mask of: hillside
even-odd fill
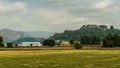
[[[9,29],[0,29],[0,37],[1,35],[4,39],[4,42],[8,42],[17,41],[22,38],[30,37],[35,38],[47,38],[55,34],[55,32],[39,31],[28,31],[30,32],[26,31],[17,31]]]
[[[16,31],[9,29],[1,29],[0,31],[0,35],[4,38],[4,42],[9,42],[13,40],[15,40],[21,38],[24,34],[24,32],[20,31]]]
[[[116,34],[120,35],[120,30],[118,29],[107,29],[109,28],[105,25],[86,25],[82,26],[80,29],[74,30],[66,30],[62,33],[58,33],[54,34],[51,38],[58,40],[73,40],[80,41],[81,37],[86,35],[91,36],[97,36],[101,37],[102,40],[106,35],[107,35],[111,33],[112,34]]]

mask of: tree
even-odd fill
[[[103,46],[106,47],[120,47],[120,36],[116,34],[114,35],[109,34],[103,41]]]
[[[101,43],[101,38],[98,36],[93,36],[93,40],[92,43],[93,45],[97,45]]]
[[[103,42],[103,46],[106,47],[114,47],[114,44],[112,40],[110,40],[104,39]]]
[[[4,47],[3,38],[4,37],[0,36],[0,47]]]
[[[93,39],[92,38],[91,36],[83,36],[81,39],[81,44],[89,45],[92,44]]]
[[[12,48],[13,47],[13,43],[7,43],[7,48]]]
[[[106,47],[113,47],[114,45],[113,41],[112,37],[113,39],[112,34],[110,34],[104,38],[103,41],[103,46]]]
[[[110,29],[113,30],[114,28],[114,26],[110,26]]]
[[[0,37],[0,43],[4,42],[3,41],[3,37],[1,35]]]
[[[43,41],[43,45],[52,47],[55,46],[55,40],[53,39],[47,39]]]
[[[69,42],[71,46],[74,44],[74,40],[70,40]]]
[[[4,47],[4,43],[0,43],[0,47]]]
[[[76,42],[74,44],[74,48],[77,49],[83,48],[82,47],[82,45],[80,43]]]
[[[116,34],[114,35],[113,35],[112,39],[115,47],[120,47],[120,36]]]

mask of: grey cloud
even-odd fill
[[[119,14],[120,10],[120,0],[108,0],[109,2],[109,4],[105,6],[102,6],[105,8],[96,8],[92,7],[96,4],[98,4],[102,1],[106,1],[104,0],[2,0],[0,1],[1,3],[3,2],[9,4],[11,4],[15,2],[19,2],[26,3],[26,6],[27,12],[25,13],[18,11],[4,13],[0,14],[0,21],[4,22],[2,23],[0,23],[6,25],[8,21],[11,24],[7,26],[10,28],[14,28],[20,30],[38,30],[60,31],[64,31],[66,29],[79,29],[81,25],[86,24],[105,24],[114,25],[118,27],[119,20],[120,16]],[[17,26],[19,27],[16,27]]]

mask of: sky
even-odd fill
[[[7,28],[20,31],[52,31],[61,32],[65,30],[71,30],[78,29],[83,25],[91,24],[104,25],[108,25],[108,26],[112,25],[119,29],[120,25],[120,22],[119,24],[120,18],[120,0],[0,0],[0,29]]]

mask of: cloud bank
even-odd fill
[[[0,28],[9,28],[17,30],[28,31],[53,31],[60,32],[65,30],[66,29],[79,29],[82,25],[87,24],[97,24],[114,25],[115,27],[119,27],[119,20],[120,14],[119,16],[120,8],[120,0],[90,0],[92,1],[86,0],[34,0],[36,1],[30,0],[1,0],[0,3]]]

